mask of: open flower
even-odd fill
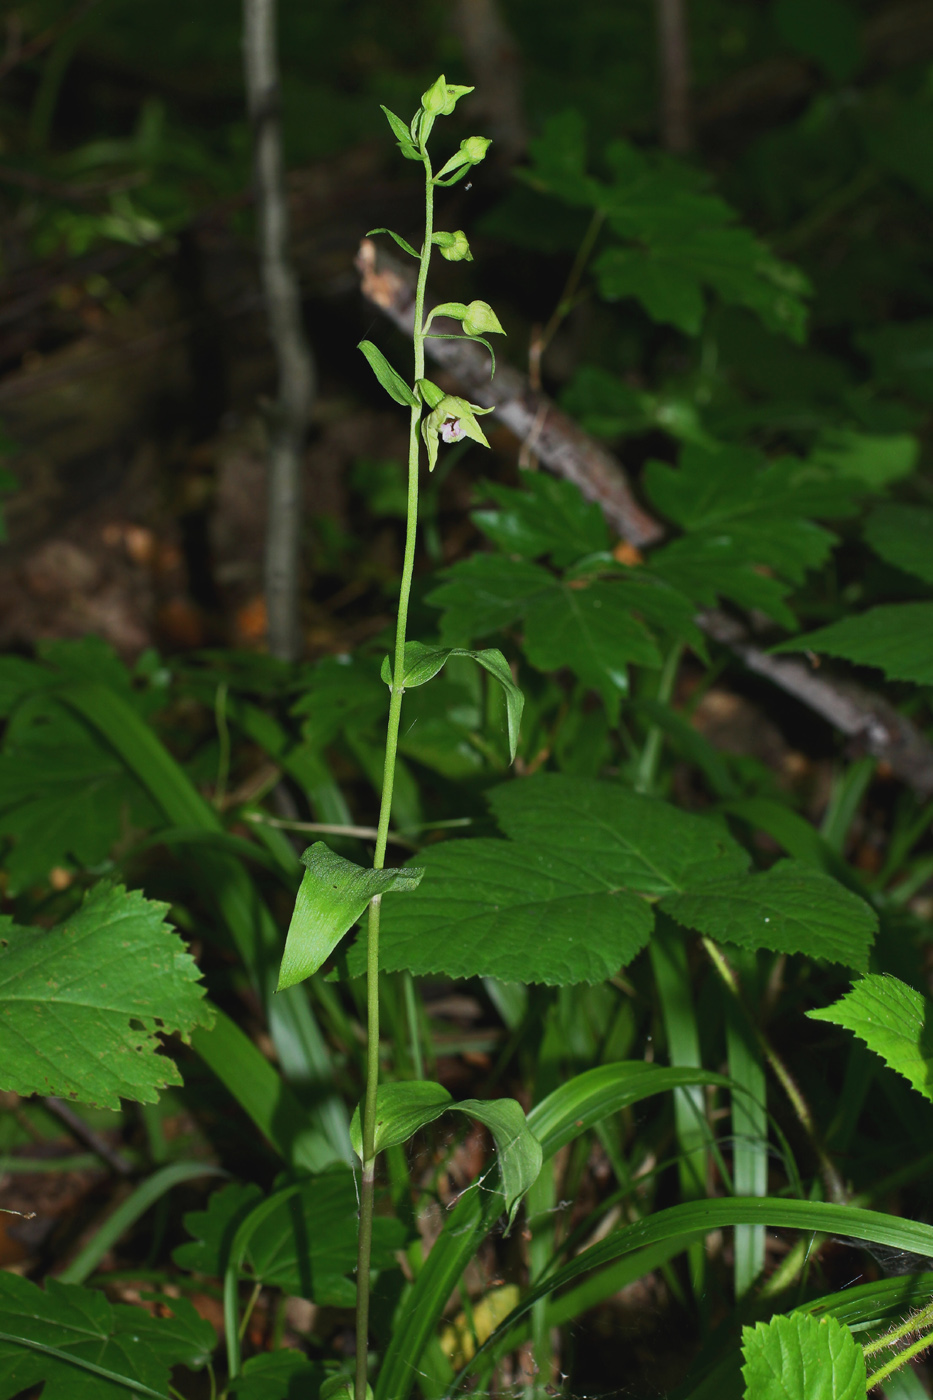
[[[439,439],[447,443],[459,442],[465,436],[488,448],[489,444],[474,415],[489,413],[492,409],[473,404],[460,397],[445,395],[422,421],[422,434],[428,453],[429,471],[433,471],[437,458]]]

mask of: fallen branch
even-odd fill
[[[574,482],[586,498],[599,503],[610,525],[628,542],[640,548],[661,541],[667,531],[635,499],[622,466],[612,454],[589,437],[544,395],[533,391],[526,376],[500,361],[494,379],[489,382],[487,355],[470,341],[427,340],[426,351],[457,381],[458,387],[474,401],[494,408],[496,418],[505,423],[522,443],[529,440],[537,458],[558,475]],[[710,637],[728,647],[753,672],[763,676],[818,714],[862,749],[885,763],[892,773],[922,798],[933,798],[933,747],[920,730],[884,699],[854,683],[823,670],[818,675],[809,662],[770,655],[755,646],[742,623],[715,609],[700,616],[697,622]],[[356,259],[364,295],[402,330],[409,334],[413,321],[413,288],[405,267],[364,238]]]

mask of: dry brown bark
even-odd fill
[[[488,354],[470,341],[427,340],[426,349],[474,402],[493,407],[497,418],[511,429],[522,443],[531,441],[536,458],[554,472],[577,484],[584,496],[600,505],[609,523],[625,541],[640,548],[661,542],[667,531],[636,501],[623,468],[613,454],[589,437],[544,395],[533,391],[525,374],[498,361],[494,380],[488,381]],[[751,671],[762,676],[827,720],[859,749],[886,763],[891,772],[924,799],[933,796],[933,748],[919,729],[882,698],[821,666],[818,674],[810,662],[770,655],[755,644],[746,626],[722,611],[713,610],[698,617],[699,626],[713,639],[728,647]],[[367,238],[360,245],[357,261],[363,294],[406,334],[411,332],[414,314],[413,287],[407,269]]]

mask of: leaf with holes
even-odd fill
[[[172,928],[163,922],[166,905],[146,900],[140,892],[100,883],[89,892],[80,908],[65,922],[50,929],[17,927],[8,916],[0,920],[0,1018],[5,1048],[0,1076],[0,1086],[21,1094],[51,1094],[118,1110],[120,1098],[155,1103],[160,1087],[183,1082],[171,1058],[158,1052],[158,1034],[178,1031],[186,1038],[195,1027],[212,1024],[197,966]]]
[[[209,1360],[217,1341],[212,1328],[185,1299],[158,1299],[171,1310],[171,1317],[155,1317],[141,1307],[111,1304],[103,1292],[48,1280],[44,1289],[16,1275],[2,1271],[0,1281],[0,1400],[10,1400],[44,1381],[43,1400],[129,1400],[133,1397],[161,1400],[168,1394],[172,1368],[181,1365],[200,1370]]]
[[[892,1069],[904,1076],[916,1090],[933,1102],[933,1006],[922,994],[893,976],[870,974],[855,983],[852,990],[831,1006],[807,1013],[811,1019],[828,1022],[852,1031]]]

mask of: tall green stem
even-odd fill
[[[370,1270],[374,1200],[376,1103],[379,1077],[379,937],[382,897],[376,896],[369,905],[367,957],[367,1069],[362,1132],[362,1165],[357,1272],[356,1340],[357,1346],[354,1400],[366,1400],[368,1348]],[[373,867],[383,869],[389,830],[404,683],[404,659],[408,613],[415,560],[419,483],[419,430],[421,405],[411,408],[409,448],[406,539],[397,618],[394,663],[388,722],[382,791]],[[425,170],[425,231],[416,290],[414,324],[414,381],[424,378],[424,301],[432,247],[434,186],[430,160],[422,140],[420,150]]]

